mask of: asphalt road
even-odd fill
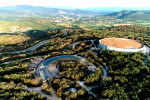
[[[46,40],[39,43],[29,48],[23,50],[10,52],[0,52],[3,53],[21,53],[25,51],[25,52],[30,51],[34,51],[38,48],[52,40],[53,39],[48,39],[50,40]]]

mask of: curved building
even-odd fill
[[[39,73],[40,77],[41,77],[45,80],[48,80],[46,79],[54,77],[58,75],[59,75],[59,67],[57,67],[57,64],[62,61],[69,61],[71,60],[80,62],[87,66],[88,70],[92,72],[96,72],[95,71],[97,67],[93,64],[89,62],[84,58],[74,55],[61,55],[63,56],[58,56],[50,58],[41,63],[38,67],[37,72]]]
[[[120,38],[106,38],[99,40],[99,48],[101,48],[105,50],[114,50],[120,52],[141,52],[149,54],[149,47],[146,46],[141,43],[137,42],[138,41],[128,39]]]

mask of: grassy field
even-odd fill
[[[50,21],[38,18],[23,18],[19,19],[9,20],[5,21],[7,20],[3,21],[1,19],[0,24],[0,33],[18,33],[25,32],[31,30],[43,30],[41,31],[48,30],[53,30],[57,28],[63,28],[64,26],[67,27],[64,25],[65,26],[61,25],[57,25],[57,23]]]
[[[146,26],[150,26],[150,23],[136,23],[136,25]]]
[[[5,44],[3,45],[8,44],[15,44],[26,41],[30,39],[31,38],[26,36],[20,35],[12,35],[14,36],[10,35],[0,35],[0,44]]]

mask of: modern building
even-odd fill
[[[105,38],[100,40],[99,41],[99,47],[100,49],[109,50],[114,50],[118,52],[141,52],[145,53],[149,55],[149,47],[146,46],[141,43],[134,40],[121,38]]]

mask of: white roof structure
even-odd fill
[[[138,41],[128,39],[120,38],[106,38],[99,40],[99,48],[101,48],[105,50],[112,50],[110,51],[114,50],[118,52],[141,52],[149,54],[149,47],[146,46],[141,43],[137,42]]]

